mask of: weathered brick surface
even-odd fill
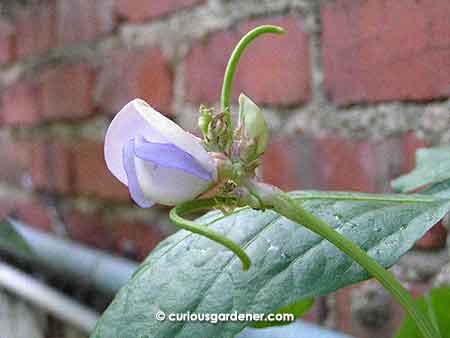
[[[334,300],[329,310],[334,318],[334,327],[340,331],[355,337],[368,338],[376,337],[385,338],[391,338],[401,325],[404,318],[404,310],[392,296],[375,280],[372,279],[367,281],[343,288],[333,293],[331,296]],[[416,278],[404,284],[405,288],[409,291],[414,298],[419,297],[426,293],[432,286],[431,280],[427,279]]]
[[[106,58],[97,83],[96,90],[96,97],[100,106],[110,113],[115,114],[128,102],[137,97],[147,100],[154,108],[166,114],[170,114],[171,110],[173,78],[172,71],[168,62],[164,57],[161,51],[156,48],[149,47],[133,50],[122,49],[113,51],[110,56]]]
[[[93,83],[95,74],[92,68],[88,64],[80,63],[78,64],[70,64],[49,68],[42,73],[39,78],[42,94],[42,107],[41,114],[43,118],[48,119],[78,118],[85,117],[93,114]]]
[[[142,260],[147,256],[149,252],[163,237],[157,225],[153,225],[141,223],[134,223],[120,219],[116,219],[112,224],[96,214],[89,214],[74,210],[69,210],[64,214],[63,218],[71,238],[91,246],[98,247],[118,253],[138,260]]]
[[[58,45],[62,46],[73,43],[91,40],[95,39],[102,35],[109,33],[113,31],[116,23],[114,11],[114,0],[59,0],[57,4],[57,33]]]
[[[113,248],[116,252],[130,256],[138,260],[143,260],[149,253],[163,238],[163,237],[157,225],[132,223],[125,221],[119,221],[112,225],[111,228],[113,239]]]
[[[320,189],[339,190],[363,191],[374,192],[377,190],[376,181],[376,172],[377,168],[374,153],[374,145],[367,141],[359,141],[344,139],[334,135],[326,135],[315,140],[314,151],[317,161],[322,164],[318,168],[317,174],[320,175]]]
[[[269,183],[277,186],[285,190],[305,189],[314,188],[317,184],[315,174],[315,164],[311,160],[313,155],[311,153],[311,139],[303,136],[296,136],[292,137],[281,137],[273,139],[264,155],[262,160],[261,173],[265,181]]]
[[[0,133],[0,153],[2,156],[2,164],[0,168],[0,182],[5,182],[17,186],[25,186],[29,175],[29,166],[30,162],[29,155],[29,145],[25,143],[13,140],[7,133]]]
[[[4,89],[2,93],[1,118],[1,124],[17,126],[29,126],[38,122],[39,122],[40,118],[41,105],[40,92],[39,88],[36,83],[28,79],[24,79]]]
[[[95,108],[93,104],[93,88],[95,76],[94,70],[89,64],[81,63],[75,64],[65,64],[43,69],[39,73],[27,74],[19,79],[14,83],[8,86],[1,91],[2,101],[0,108],[1,120],[3,124],[13,126],[30,126],[50,120],[69,119],[82,118],[87,117],[95,113]]]
[[[74,240],[95,247],[107,250],[112,248],[113,238],[110,230],[108,226],[100,216],[95,214],[87,214],[74,210],[67,210],[63,215],[63,221],[66,227],[69,237]]]
[[[108,199],[125,201],[129,201],[128,191],[126,187],[113,177],[107,169],[104,161],[103,150],[103,144],[88,140],[82,140],[74,145],[70,145],[53,142],[36,142],[32,145],[31,160],[31,171],[33,187],[38,190],[50,191],[59,194],[86,194]]]
[[[13,61],[15,57],[15,50],[14,46],[15,40],[15,29],[13,25],[10,21],[5,18],[0,18],[0,65],[9,63]]]
[[[119,15],[133,22],[141,22],[150,19],[169,14],[177,10],[187,8],[191,6],[205,2],[205,0],[167,0],[163,1],[141,0],[130,1],[126,0],[116,0],[116,7],[118,15]]]
[[[378,337],[383,338],[388,338],[392,337],[392,333],[400,326],[403,318],[403,313],[402,309],[376,281],[371,280],[359,284],[341,289],[334,293],[334,297],[336,301],[334,311],[336,325],[336,329],[347,334],[357,337],[366,338]]]
[[[56,46],[56,0],[47,0],[42,2],[18,8],[15,15],[16,31],[16,51],[19,58],[39,55],[44,53],[51,48]]]
[[[446,0],[406,1],[386,0],[370,0],[366,1],[352,0],[340,0],[322,5],[323,38],[322,45],[325,76],[325,89],[332,102],[339,104],[348,104],[360,102],[372,102],[394,100],[426,100],[450,96],[450,49],[449,38],[450,23],[448,19],[450,12],[450,3]]]
[[[30,156],[31,160],[30,168],[32,185],[35,190],[41,190],[59,194],[70,193],[72,192],[73,179],[71,169],[72,160],[70,150],[63,144],[59,142],[45,141],[36,141],[31,144],[31,152]]]
[[[116,199],[128,201],[129,200],[127,188],[114,178],[107,168],[104,160],[103,149],[103,144],[87,140],[81,142],[71,149],[73,165],[73,176],[74,190],[79,193],[84,193],[91,194],[108,199]]]
[[[444,248],[446,244],[448,232],[447,228],[440,222],[429,230],[427,232],[422,238],[416,242],[415,247],[418,249],[426,250],[439,249]]]
[[[186,100],[197,104],[204,103],[213,103],[218,101],[224,72],[229,55],[237,42],[248,30],[262,24],[272,24],[282,26],[286,31],[285,36],[264,36],[253,42],[251,47],[245,53],[240,62],[233,85],[233,96],[235,100],[240,92],[244,92],[255,101],[261,104],[282,105],[291,105],[307,101],[310,96],[310,64],[309,59],[308,36],[301,27],[300,19],[292,15],[267,19],[261,19],[246,21],[240,24],[232,31],[221,32],[213,34],[204,41],[200,42],[192,49],[185,62],[185,78]]]
[[[421,148],[425,148],[429,146],[429,145],[424,139],[420,138],[413,132],[410,132],[405,134],[403,138],[402,149],[402,153],[404,157],[403,164],[401,170],[401,174],[405,174],[409,172],[415,168],[416,164],[415,158],[416,156],[416,151]]]
[[[400,137],[392,138],[382,142],[353,139],[331,134],[314,137],[300,137],[282,138],[272,143],[264,157],[262,173],[265,179],[286,189],[307,189],[346,190],[372,192],[386,192],[389,188],[389,180],[399,175],[403,163],[402,146],[402,141]]]
[[[53,210],[41,200],[37,198],[29,198],[25,199],[12,196],[2,196],[0,199],[0,217],[13,217],[27,224],[39,229],[46,231],[51,232],[53,228],[52,218],[51,217]]]
[[[25,186],[29,173],[29,147],[27,144],[13,140],[8,134],[0,133],[0,153],[2,157],[2,164],[0,167],[0,182],[5,182],[17,186]]]

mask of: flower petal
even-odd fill
[[[200,194],[208,189],[213,183],[210,181],[206,181],[195,176],[178,169],[168,168],[163,167],[148,161],[143,160],[136,156],[135,158],[136,172],[141,189],[145,197],[160,204],[169,205],[174,205],[194,199]]]
[[[139,112],[135,107],[135,100],[129,103],[115,116],[107,130],[105,138],[104,153],[106,163],[108,168],[116,178],[118,178],[123,184],[127,185],[127,176],[124,167],[122,151],[126,143],[137,135],[145,135],[145,138],[153,142],[160,142],[164,143],[168,142],[160,132],[151,126],[148,122]]]
[[[150,142],[141,137],[136,144],[135,151],[135,155],[139,158],[143,160],[149,161],[162,167],[177,169],[195,176],[206,181],[213,181],[213,174],[204,169],[193,156],[173,144],[167,143],[160,143]]]
[[[215,164],[212,159],[195,136],[187,132],[174,122],[162,115],[141,99],[136,99],[131,102],[133,106],[150,125],[153,128],[164,138],[169,142],[160,142],[163,143],[171,143],[188,153],[196,159],[208,172],[212,172],[215,179],[217,174]],[[146,139],[152,142],[159,142],[153,139],[149,139],[146,134],[142,134]]]
[[[135,159],[135,139],[133,138],[123,145],[122,158],[124,170],[127,176],[128,186],[129,191],[132,198],[140,207],[145,208],[151,207],[154,203],[146,198],[143,193],[139,184],[136,172]]]

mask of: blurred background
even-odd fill
[[[252,27],[266,23],[283,26],[287,33],[282,37],[261,37],[245,54],[239,66],[234,86],[234,99],[242,90],[263,108],[272,129],[272,142],[263,160],[262,173],[264,179],[285,189],[314,189],[389,192],[389,181],[414,167],[414,153],[417,148],[450,143],[450,1],[444,0],[160,0],[0,0],[0,212],[60,238],[68,239],[137,261],[141,261],[157,243],[175,230],[169,221],[166,208],[139,209],[130,202],[127,189],[111,176],[104,163],[102,142],[107,125],[116,112],[131,99],[140,97],[187,129],[195,132],[199,104],[217,106],[223,73],[230,53],[240,37]],[[359,337],[390,337],[401,321],[402,311],[374,281],[342,289],[319,300],[305,319]],[[445,226],[440,222],[393,269],[416,296],[434,283],[437,274],[448,261]],[[69,279],[6,253],[0,258],[101,312],[111,299],[110,295],[97,293],[88,281]],[[33,310],[31,316],[44,337],[77,337],[45,312]],[[22,301],[0,288],[0,308]]]

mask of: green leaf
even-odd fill
[[[280,314],[293,314],[294,318],[298,318],[305,314],[312,306],[315,302],[315,298],[306,298],[278,309],[275,313]],[[257,328],[264,328],[276,326],[281,326],[290,324],[293,321],[282,321],[284,322],[276,321],[272,322],[266,321],[259,321],[261,322],[256,322],[250,325],[250,327]]]
[[[16,231],[14,227],[7,219],[2,219],[4,220],[0,220],[0,247],[4,248],[7,251],[13,251],[25,256],[31,254],[31,249],[21,235]]]
[[[160,311],[167,313],[272,313],[291,303],[329,293],[339,288],[368,278],[367,272],[331,244],[300,225],[289,221],[272,211],[257,211],[242,207],[227,217],[215,210],[199,219],[244,247],[253,262],[249,271],[243,271],[240,261],[227,249],[203,237],[183,231],[178,232],[165,240],[152,252],[127,284],[117,295],[98,323],[92,338],[177,337],[233,337],[251,323],[241,322],[223,322],[216,324],[193,322],[160,322],[155,319],[155,312]],[[293,197],[307,209],[330,224],[335,229],[359,245],[383,266],[390,267],[429,229],[450,210],[450,189],[441,188],[436,194],[404,195],[375,195],[359,193],[334,193],[307,191],[292,193]]]
[[[418,308],[430,318],[431,322],[435,324],[441,333],[441,338],[450,338],[450,313],[449,309],[450,299],[450,288],[446,287],[431,289],[428,294],[417,299],[415,303]],[[402,326],[395,337],[398,338],[423,338],[417,330],[414,322],[411,317],[407,316]]]
[[[392,181],[392,186],[394,190],[401,192],[408,192],[420,188],[424,186],[441,182],[450,178],[450,147],[436,147],[438,148],[422,149],[418,149],[416,152],[416,168],[411,172]]]

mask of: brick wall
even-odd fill
[[[200,103],[217,104],[222,76],[229,53],[242,34],[256,25],[271,23],[285,27],[288,33],[282,37],[262,36],[244,56],[237,73],[234,96],[243,91],[265,108],[273,133],[272,143],[265,157],[262,172],[266,180],[287,189],[307,188],[377,192],[389,192],[389,180],[414,167],[414,152],[417,148],[450,142],[449,113],[450,80],[450,2],[446,0],[284,0],[274,1],[166,0],[162,1],[82,0],[7,0],[0,5],[0,151],[3,156],[0,166],[0,213],[13,215],[46,230],[62,233],[83,242],[140,259],[162,238],[173,230],[165,209],[140,210],[131,205],[127,191],[107,171],[102,156],[102,141],[106,126],[117,110],[133,97],[141,97],[188,129],[193,130],[196,124],[196,112]],[[388,337],[402,315],[397,306],[376,325],[364,319],[364,313],[376,310],[356,302],[361,294],[391,304],[391,300],[370,283],[339,291],[318,304],[308,317],[361,337]],[[439,224],[417,246],[420,250],[412,253],[433,262],[441,262],[446,232]],[[417,293],[428,285],[433,273],[420,274],[407,256],[404,270],[409,271],[408,285]]]

